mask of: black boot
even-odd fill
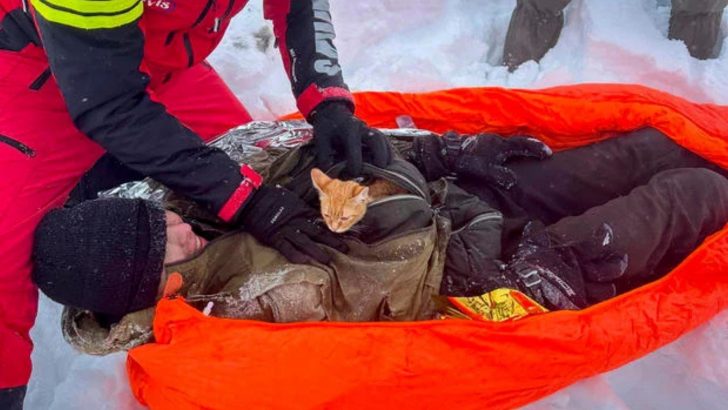
[[[519,0],[511,18],[505,42],[503,60],[504,65],[508,67],[509,71],[513,71],[524,62],[531,60],[539,61],[557,42],[564,24],[564,17],[563,10],[570,0]]]
[[[587,306],[586,289],[582,273],[573,250],[567,246],[557,246],[553,243],[547,232],[544,230],[534,234],[526,233],[506,269],[508,276],[515,279],[518,284],[518,289],[549,310],[577,310]]]
[[[692,57],[703,60],[717,57],[720,47],[718,43],[720,39],[720,29],[723,10],[726,4],[726,0],[709,0],[699,4],[693,1],[683,0],[673,0],[673,6],[671,11],[668,38],[682,40],[686,45]]]
[[[507,270],[518,282],[520,290],[551,310],[580,309],[616,296],[617,292],[614,282],[619,280],[626,271],[629,261],[627,255],[620,254],[613,249],[614,241],[614,232],[609,224],[604,223],[594,228],[590,237],[582,241],[556,244],[548,230],[531,223],[524,230],[523,238],[509,264]]]

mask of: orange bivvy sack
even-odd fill
[[[728,228],[713,235],[666,277],[623,295],[581,311],[559,311],[501,323],[455,320],[397,323],[310,323],[274,324],[206,317],[179,299],[159,302],[154,327],[156,342],[130,350],[126,367],[134,395],[152,409],[308,409],[313,408],[392,409],[504,409],[526,404],[584,378],[619,367],[670,342],[711,318],[728,305]],[[497,88],[467,88],[419,94],[381,93],[358,93],[356,113],[373,126],[394,128],[397,115],[410,115],[418,127],[438,132],[454,129],[464,133],[487,132],[534,135],[558,150],[609,138],[612,131],[627,131],[649,126],[660,129],[681,145],[722,166],[728,168],[728,107],[695,103],[642,86],[601,84],[557,87],[543,90],[512,90]]]

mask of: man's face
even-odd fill
[[[196,235],[192,230],[191,226],[183,221],[181,217],[175,213],[170,211],[165,211],[166,221],[167,226],[166,231],[167,239],[164,263],[166,265],[182,261],[190,258],[198,254],[204,247],[207,243],[206,240]]]

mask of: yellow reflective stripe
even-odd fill
[[[98,29],[119,27],[133,22],[142,15],[144,8],[141,0],[111,0],[107,1],[99,0],[63,0],[63,5],[58,4],[61,0],[31,0],[33,7],[42,17],[51,22],[83,29]]]
[[[116,14],[129,9],[136,5],[140,1],[136,0],[45,0],[42,2],[57,9],[64,9],[81,14],[101,13]]]

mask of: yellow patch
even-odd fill
[[[86,30],[116,28],[133,22],[142,16],[144,8],[142,0],[31,0],[34,9],[47,21]]]
[[[475,297],[449,297],[448,299],[457,309],[462,314],[472,319],[498,322],[519,319],[529,315],[547,312],[548,310],[518,290],[500,288]],[[459,316],[450,312],[445,314],[454,317]]]

